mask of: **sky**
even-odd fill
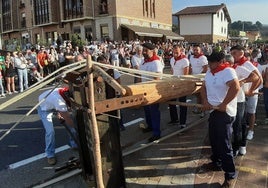
[[[226,4],[227,9],[231,18],[232,22],[239,21],[239,20],[244,21],[250,21],[254,24],[258,21],[260,22],[264,25],[268,25],[268,15],[267,11],[268,9],[268,0],[172,0],[172,13],[175,13],[187,7],[196,6],[218,5],[222,3]]]

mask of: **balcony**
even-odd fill
[[[103,1],[99,6],[99,12],[100,16],[102,14],[108,14],[108,7],[106,1]]]
[[[26,20],[22,20],[21,23],[21,28],[26,28]]]
[[[25,8],[25,3],[24,2],[20,2],[19,8],[21,8],[19,9]]]

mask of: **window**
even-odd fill
[[[22,20],[21,18],[21,26],[22,28],[26,28],[26,18],[25,13],[22,13],[21,16]]]
[[[149,10],[148,4],[148,0],[145,0],[145,11],[147,18],[149,14],[148,8]]]
[[[153,0],[152,5],[153,18],[155,18],[155,0]]]
[[[219,12],[217,12],[217,18],[219,18]]]
[[[2,13],[2,31],[7,31],[12,30],[12,23],[11,8],[10,0],[2,0],[2,11],[1,9]]]
[[[35,23],[36,25],[40,25],[43,24],[48,23],[50,22],[49,13],[49,5],[48,0],[38,0],[34,1],[34,8]]]
[[[64,17],[65,19],[69,19],[78,18],[83,16],[83,0],[63,0],[64,13]]]
[[[107,0],[101,0],[100,3],[100,7],[99,5],[100,11],[99,9],[99,14],[108,14],[108,7]]]
[[[108,25],[101,25],[100,28],[101,34],[101,38],[104,39],[109,37],[109,30]]]
[[[221,13],[221,21],[223,21],[223,13]]]

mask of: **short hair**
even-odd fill
[[[245,51],[245,48],[244,47],[240,45],[236,45],[236,46],[231,47],[230,51],[236,50],[241,51]]]
[[[210,56],[209,55],[207,59],[208,61],[209,62],[219,62],[225,58],[225,53],[222,51],[218,52],[213,52]]]
[[[103,55],[102,55],[97,58],[97,62],[106,61],[107,61],[107,58]]]
[[[234,59],[232,55],[230,54],[226,54],[225,57],[225,59],[227,62],[234,63]]]

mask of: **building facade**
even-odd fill
[[[183,39],[179,36],[171,31],[172,25],[172,16],[171,14],[172,4],[171,0],[135,0],[135,3],[131,0],[60,0],[56,1],[52,0],[0,0],[1,12],[1,34],[3,49],[8,48],[12,49],[19,44],[24,47],[28,44],[35,44],[39,43],[46,44],[53,44],[60,35],[63,40],[70,40],[72,35],[77,34],[85,42],[93,40],[120,40],[151,39],[149,40]]]
[[[228,12],[227,8],[225,4],[219,4],[221,5],[204,6],[188,7],[174,14],[174,16],[178,16],[179,30],[179,34],[183,36],[187,42],[209,43],[214,43],[228,40],[228,24],[232,22]]]

